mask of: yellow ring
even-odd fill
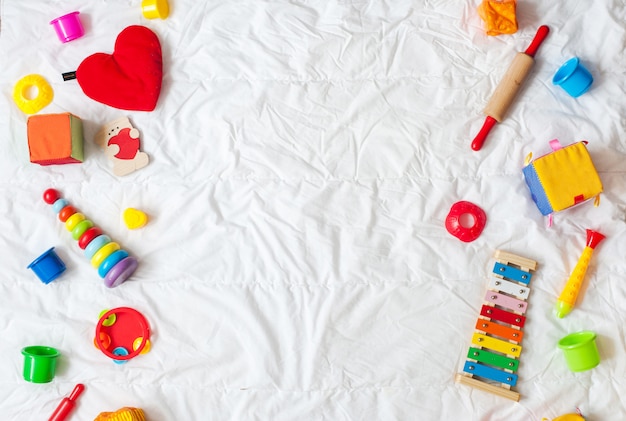
[[[98,268],[101,263],[111,254],[115,251],[120,250],[120,245],[115,242],[109,242],[99,249],[94,255],[91,260],[91,263],[94,268]]]
[[[65,225],[67,230],[71,232],[75,227],[78,223],[82,222],[86,218],[84,214],[77,212],[72,215],[66,220]]]
[[[20,110],[27,114],[35,114],[49,104],[53,98],[53,90],[51,86],[41,75],[35,74],[30,74],[20,79],[15,85],[13,93],[13,99]],[[36,97],[31,99],[26,97],[26,90],[31,87],[36,87],[38,91]]]

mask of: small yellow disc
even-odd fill
[[[151,345],[150,340],[146,340],[145,344],[140,354],[145,354],[150,351]],[[133,349],[134,351],[138,349],[141,344],[143,340],[143,337],[139,337],[134,340],[133,345]]]

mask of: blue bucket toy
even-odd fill
[[[561,87],[571,96],[575,98],[586,92],[591,86],[593,82],[593,78],[590,72],[583,66],[578,57],[574,57],[565,62],[557,71],[552,80],[553,84]]]
[[[44,284],[48,284],[57,278],[66,270],[66,266],[54,250],[53,246],[29,264],[27,268],[31,269]]]

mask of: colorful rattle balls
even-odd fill
[[[53,90],[51,86],[41,75],[35,74],[30,74],[20,79],[14,87],[13,96],[14,101],[20,110],[26,114],[35,114],[51,103],[53,98]]]
[[[53,206],[53,210],[57,213],[59,220],[64,223],[66,228],[71,234],[73,239],[77,241],[85,256],[98,271],[99,276],[103,278],[105,286],[112,288],[124,283],[134,272],[138,265],[137,260],[122,249],[118,243],[112,241],[108,235],[103,234],[102,230],[95,226],[93,222],[87,219],[85,215],[69,204],[67,200],[61,198],[59,192],[54,189],[47,189],[43,195],[44,201]]]

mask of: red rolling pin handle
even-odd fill
[[[472,142],[471,145],[472,150],[476,151],[480,150],[490,130],[494,127],[497,122],[493,117],[487,116],[481,129],[477,135]]]
[[[541,25],[538,29],[531,43],[523,54],[531,58],[528,60],[522,60],[522,62],[526,61],[527,65],[522,74],[517,76],[521,77],[516,86],[511,83],[515,78],[507,81],[506,75],[499,85],[491,99],[490,104],[494,103],[498,108],[499,113],[492,115],[488,114],[480,131],[471,143],[471,148],[475,151],[480,150],[490,131],[502,117],[517,92],[519,86],[530,70],[532,64],[532,60],[538,49],[549,33],[549,27],[545,25]],[[507,91],[507,100],[502,100],[502,97],[497,97],[503,90]],[[513,68],[517,68],[515,60],[509,69],[510,72]]]
[[[52,415],[48,421],[64,421],[68,416],[74,408],[75,402],[79,395],[83,392],[85,388],[83,384],[77,384],[71,393],[69,397],[63,399],[57,407]]]
[[[541,25],[543,26],[539,27],[536,34],[528,48],[525,50],[525,54],[530,55],[528,56],[534,57],[538,49],[547,36],[549,32],[549,27],[545,25]]]

